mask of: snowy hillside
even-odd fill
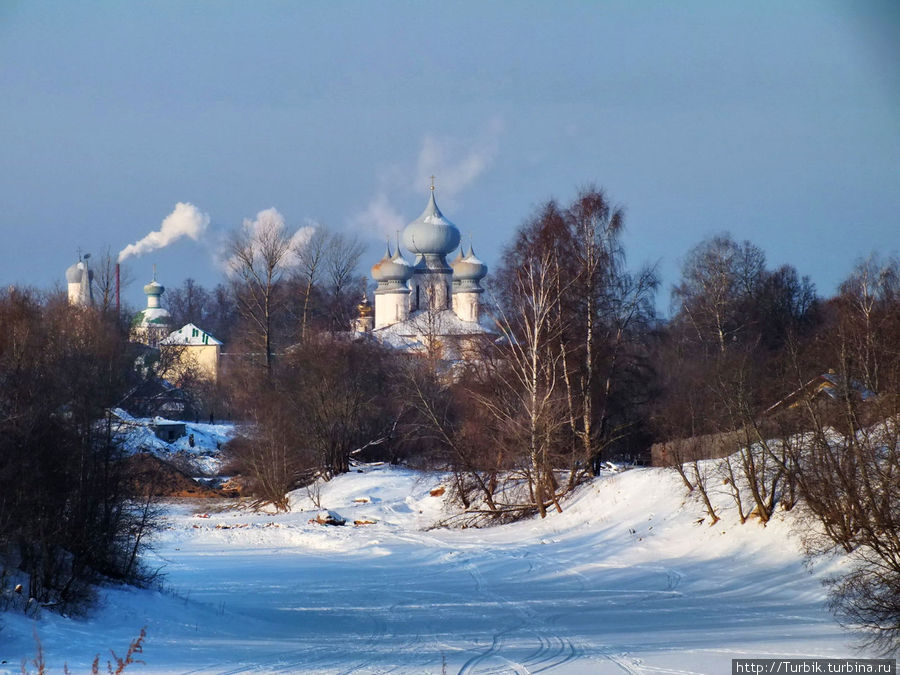
[[[122,409],[114,409],[116,436],[122,443],[125,450],[130,453],[148,452],[162,459],[192,469],[196,476],[215,476],[221,467],[221,447],[235,434],[235,424],[211,424],[184,422],[185,434],[170,442],[164,441],[155,434],[153,428],[154,424],[179,424],[164,418],[135,418]]]
[[[143,626],[148,627],[142,666],[135,673],[384,673],[533,673],[547,671],[562,673],[729,673],[732,657],[859,657],[824,608],[821,580],[828,570],[806,570],[789,527],[779,516],[765,528],[753,522],[740,526],[729,513],[713,528],[699,523],[703,510],[686,498],[678,477],[660,469],[638,469],[602,477],[583,487],[560,514],[490,529],[427,530],[444,512],[444,497],[430,496],[441,476],[375,464],[321,486],[319,505],[349,520],[343,528],[310,523],[320,510],[304,489],[293,494],[294,512],[272,516],[227,508],[228,502],[170,503],[152,560],[166,576],[164,592],[106,588],[101,607],[86,620],[64,619],[46,612],[35,625],[53,673],[67,660],[74,672],[89,670],[94,655],[112,648],[121,654]],[[0,672],[17,672],[21,658],[33,652],[32,623],[20,615],[6,615],[0,635]],[[353,521],[376,521],[354,527]]]

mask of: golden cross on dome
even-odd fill
[[[430,190],[433,192],[435,189],[435,183],[434,185],[435,176],[433,175],[430,176],[431,181]]]

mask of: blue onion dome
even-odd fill
[[[460,243],[460,233],[457,227],[443,216],[436,204],[433,191],[428,204],[420,216],[406,227],[403,232],[403,242],[407,250],[415,254],[424,255],[446,255],[452,252]]]
[[[66,275],[67,283],[73,284],[74,283],[81,283],[83,272],[83,265],[80,261],[68,267],[66,271]]]
[[[485,277],[487,273],[487,266],[475,256],[472,246],[470,245],[468,254],[463,258],[461,249],[459,255],[451,264],[454,279],[463,280],[479,281]]]
[[[163,294],[165,290],[164,286],[162,285],[154,279],[154,280],[149,283],[143,287],[143,292],[149,296],[154,295],[159,296]]]

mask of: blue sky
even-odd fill
[[[771,264],[792,263],[827,295],[868,252],[897,253],[900,245],[900,3],[882,2],[237,2],[53,2],[0,0],[0,229],[4,242],[0,282],[48,287],[61,282],[78,249],[116,252],[158,228],[179,202],[191,202],[212,221],[202,241],[183,240],[126,261],[133,279],[125,299],[142,306],[141,286],[157,263],[161,282],[176,287],[189,275],[210,286],[222,278],[216,258],[222,235],[266,208],[276,207],[291,227],[318,223],[358,233],[373,244],[364,271],[380,256],[383,238],[424,209],[430,174],[436,174],[438,202],[490,266],[534,207],[552,196],[566,203],[583,184],[596,183],[626,209],[626,247],[630,264],[657,263],[664,283],[659,304],[665,310],[684,254],[705,236],[725,231],[763,247]]]

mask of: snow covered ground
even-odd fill
[[[35,623],[19,615],[0,615],[0,673],[17,672],[22,658],[33,653],[32,624],[40,637],[51,672],[60,672],[65,660],[73,672],[89,671],[94,654],[122,653],[144,625],[148,629],[142,665],[128,673],[540,673],[729,673],[733,657],[869,657],[850,648],[852,640],[826,613],[821,579],[828,569],[806,570],[787,520],[740,525],[729,514],[715,527],[697,523],[703,510],[686,496],[676,475],[657,469],[638,469],[602,477],[583,487],[560,514],[490,529],[427,530],[443,514],[444,498],[429,496],[441,477],[378,464],[341,477],[321,487],[321,505],[352,521],[373,520],[374,524],[330,528],[308,522],[318,511],[304,491],[295,492],[294,511],[272,516],[227,508],[227,502],[171,503],[151,560],[166,575],[164,591],[104,589],[102,606],[86,619],[66,619],[46,613]]]

